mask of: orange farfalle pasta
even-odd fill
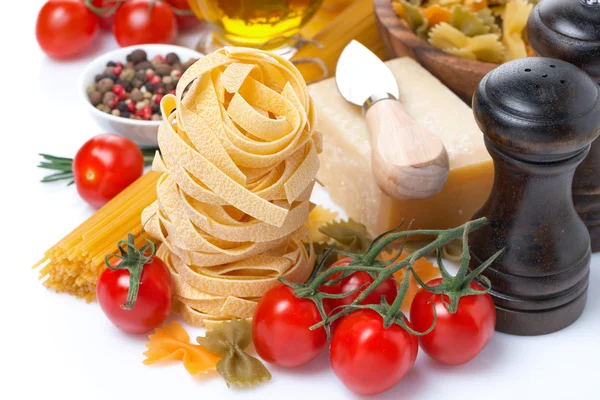
[[[426,8],[421,8],[423,15],[428,21],[428,25],[430,28],[442,22],[450,23],[452,17],[452,13],[448,8],[444,8],[437,4],[432,5]]]
[[[408,19],[405,8],[404,8],[403,4],[396,2],[392,2],[392,7],[398,16],[402,18],[408,23]]]
[[[465,0],[464,4],[466,8],[473,12],[477,12],[483,9],[488,8],[488,4],[487,0]]]
[[[413,269],[420,279],[426,283],[435,278],[439,277],[440,275],[439,269],[424,257],[417,260],[413,265]],[[406,293],[401,309],[406,312],[409,310],[413,300],[420,288],[420,286],[412,275],[409,278],[409,287]],[[380,258],[384,261],[386,261],[394,257],[398,252],[387,252],[381,254]],[[402,270],[394,273],[394,278],[400,283],[404,278],[406,271]],[[403,252],[399,259],[402,260],[409,256],[409,253]]]
[[[192,375],[196,375],[216,369],[216,363],[223,358],[210,352],[207,349],[200,345],[190,343],[189,335],[179,323],[173,322],[171,326],[166,326],[162,328],[157,328],[155,333],[149,336],[150,340],[146,345],[148,349],[144,354],[147,358],[143,361],[145,365],[150,365],[161,361],[172,360],[177,360],[182,361],[185,368]]]

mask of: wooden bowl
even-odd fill
[[[489,72],[498,66],[497,64],[481,62],[450,55],[436,48],[413,33],[404,20],[397,16],[391,5],[391,0],[374,0],[375,13],[379,32],[387,54],[390,59],[407,56],[412,57],[428,70],[465,102],[471,104],[473,94],[481,79]]]

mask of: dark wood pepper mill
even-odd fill
[[[540,56],[557,58],[571,63],[585,70],[600,85],[600,0],[544,0],[535,7],[529,19],[527,29],[528,39],[534,51]],[[593,252],[600,251],[600,140],[594,142],[588,155],[576,171],[573,184],[573,198],[576,209],[588,228],[591,238],[591,243]]]
[[[573,323],[582,313],[586,302],[591,252],[588,231],[575,210],[571,195],[572,180],[576,168],[587,154],[591,143],[600,133],[600,89],[586,73],[569,63],[551,58],[532,57],[506,63],[492,71],[481,81],[473,99],[473,111],[495,165],[495,182],[490,197],[474,218],[487,217],[490,224],[471,234],[469,241],[473,267],[479,265],[503,247],[506,251],[485,273],[492,283],[491,293],[497,309],[497,330],[516,335],[538,335],[557,331]]]

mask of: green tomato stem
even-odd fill
[[[137,300],[142,273],[145,264],[151,261],[155,254],[156,248],[154,243],[148,239],[144,238],[148,243],[139,250],[135,244],[135,239],[134,235],[130,233],[127,240],[123,240],[118,243],[118,247],[120,254],[109,254],[105,256],[105,263],[108,268],[112,270],[127,269],[130,275],[129,280],[129,287],[127,299],[125,304],[120,307],[126,310],[132,310]],[[114,265],[109,261],[114,258],[118,258],[121,260],[118,264]],[[149,254],[146,253],[150,250]]]
[[[467,239],[469,232],[483,227],[487,222],[486,218],[481,218],[448,230],[420,230],[391,233],[375,240],[376,244],[370,246],[365,255],[356,255],[350,265],[334,267],[320,274],[306,284],[295,286],[294,293],[300,297],[311,298],[317,306],[324,320],[310,328],[315,329],[324,325],[330,336],[330,323],[359,308],[365,308],[359,304],[366,298],[384,281],[391,278],[398,271],[406,269],[404,278],[398,294],[390,306],[382,298],[382,304],[375,308],[371,307],[382,315],[386,328],[395,323],[406,329],[400,310],[408,289],[409,281],[409,274],[413,274],[418,282],[427,290],[433,290],[423,283],[411,266],[419,259],[437,250],[439,259],[440,249],[445,245],[461,237],[463,241],[463,254],[459,274],[440,289],[452,288],[456,285],[462,287],[459,291],[455,290],[448,295],[451,300],[450,308],[455,310],[456,305],[461,296],[481,293],[470,288],[470,282],[465,282],[476,277],[474,271],[468,275],[470,259]],[[372,272],[378,274],[373,282],[365,288],[351,304],[342,308],[331,315],[326,315],[322,306],[322,302],[327,296],[319,291],[319,287],[334,274],[357,271]],[[389,265],[375,260],[384,249],[398,239],[405,238],[412,235],[437,235],[436,239],[419,249],[403,260],[396,262],[396,258]],[[499,252],[475,270],[480,273],[496,259],[502,252]],[[447,279],[449,275],[441,264],[442,275]],[[462,288],[465,284],[469,288]],[[431,331],[431,326],[427,331]]]

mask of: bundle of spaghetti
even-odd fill
[[[41,267],[40,278],[46,286],[58,292],[65,292],[90,301],[94,300],[96,284],[101,273],[106,268],[104,261],[106,254],[116,253],[118,241],[125,239],[130,232],[136,235],[136,244],[141,244],[142,223],[140,219],[143,210],[149,205],[156,200],[156,184],[161,174],[155,172],[149,172],[143,176],[110,201],[74,230],[45,252],[45,256],[33,268]]]
[[[143,211],[146,232],[162,243],[157,254],[171,269],[176,288],[174,311],[192,325],[208,325],[233,318],[251,318],[258,298],[284,278],[293,282],[306,281],[314,265],[314,253],[306,224],[311,207],[309,200],[319,166],[318,154],[321,150],[321,135],[314,131],[315,113],[304,80],[293,64],[277,55],[258,50],[238,48],[225,48],[206,56],[188,69],[180,79],[175,95],[166,95],[161,102],[164,121],[159,130],[158,139],[162,157],[155,157],[153,169],[163,173],[157,184],[157,201]]]

